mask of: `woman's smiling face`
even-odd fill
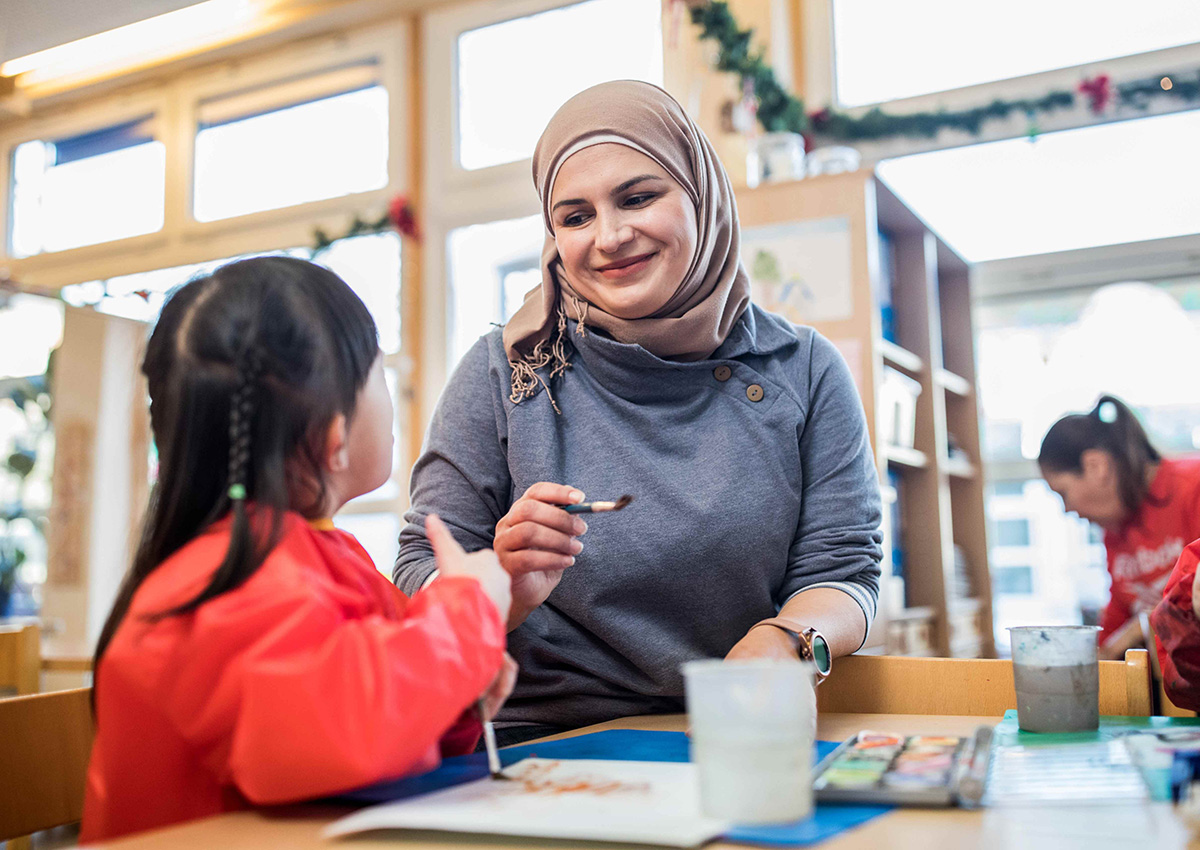
[[[550,202],[555,241],[570,285],[587,301],[611,315],[627,320],[648,317],[659,311],[677,291],[689,269],[698,239],[696,209],[684,189],[654,160],[620,143],[605,143],[585,148],[568,157],[556,175]]]

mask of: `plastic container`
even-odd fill
[[[812,811],[812,776],[816,705],[812,672],[807,664],[790,661],[753,660],[740,662],[705,660],[683,664],[691,740],[691,758],[698,770],[703,814],[744,824],[790,823],[808,817]]]
[[[787,132],[772,132],[760,135],[752,139],[747,154],[747,184],[751,189],[762,183],[798,180],[805,176],[805,149],[803,135]]]
[[[915,442],[916,414],[917,400],[922,390],[919,382],[890,367],[884,367],[879,393],[878,414],[881,418],[881,434],[885,443],[899,447],[912,448]]]
[[[1010,627],[1010,636],[1019,725],[1024,732],[1070,732],[1096,730],[1099,724],[1099,678],[1097,636],[1100,628],[1093,626]]]

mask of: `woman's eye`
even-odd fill
[[[628,197],[625,202],[626,206],[635,207],[644,205],[653,200],[657,196],[653,193],[640,193]]]
[[[563,219],[562,225],[568,227],[574,227],[582,224],[587,219],[584,213],[572,213]]]

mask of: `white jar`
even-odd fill
[[[799,134],[787,132],[764,133],[751,141],[747,157],[747,184],[752,188],[762,183],[796,180],[803,178],[805,174],[805,150],[803,137]]]

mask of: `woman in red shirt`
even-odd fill
[[[1186,544],[1200,537],[1200,458],[1164,458],[1152,444],[1129,407],[1112,396],[1102,396],[1090,413],[1067,415],[1054,424],[1043,439],[1038,461],[1045,482],[1063,499],[1065,509],[1102,527],[1111,581],[1110,600],[1101,617],[1100,651],[1103,658],[1121,658],[1126,649],[1145,644],[1137,616],[1151,611],[1162,598],[1167,579]]]
[[[392,470],[392,409],[372,318],[354,292],[332,272],[297,259],[261,257],[228,265],[183,287],[170,297],[149,341],[144,363],[160,465],[140,547],[98,643],[94,694],[97,729],[87,781],[81,840],[91,842],[234,809],[314,798],[433,767],[443,754],[471,752],[481,729],[472,707],[487,690],[486,710],[494,713],[512,688],[516,668],[503,653],[512,582],[489,550],[466,556],[438,520],[429,521],[441,578],[410,600],[380,574],[358,542],[328,520],[346,501],[383,485]]]

